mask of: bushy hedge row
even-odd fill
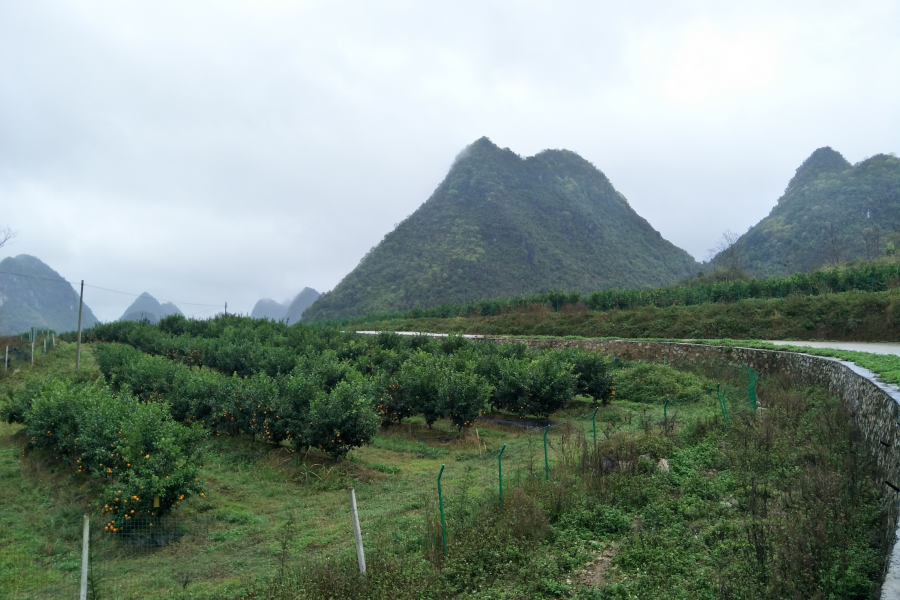
[[[198,479],[200,441],[206,434],[205,430],[185,426],[174,421],[165,403],[145,403],[127,393],[113,394],[109,388],[96,384],[76,384],[65,380],[52,379],[29,381],[0,407],[0,413],[6,421],[24,423],[28,449],[46,448],[81,473],[107,481],[104,492],[105,512],[110,516],[107,528],[117,531],[129,527],[129,522],[138,517],[149,517],[148,522],[167,513],[183,500],[203,491]]]
[[[653,289],[613,289],[597,290],[589,293],[556,291],[512,298],[474,301],[463,304],[443,304],[427,308],[415,307],[406,311],[375,313],[333,321],[322,322],[322,326],[341,326],[360,325],[394,319],[408,319],[495,316],[521,308],[543,306],[558,312],[567,306],[582,305],[593,311],[619,310],[651,305],[659,307],[706,304],[712,302],[737,302],[741,300],[777,298],[793,295],[821,295],[851,291],[882,292],[897,286],[900,275],[900,264],[874,264],[863,267],[819,270],[807,273],[798,273],[784,277],[703,283],[673,286]]]

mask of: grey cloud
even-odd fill
[[[427,198],[462,148],[483,134],[525,156],[547,148],[568,148],[591,160],[663,235],[700,258],[725,229],[743,231],[768,212],[798,165],[818,146],[830,145],[854,161],[871,154],[898,150],[900,84],[894,74],[900,53],[898,9],[894,3],[775,2],[736,6],[707,2],[598,3],[586,2],[463,2],[440,5],[416,2],[84,2],[37,2],[0,5],[0,195],[3,199],[2,223],[22,232],[7,254],[32,253],[66,276],[136,293],[146,290],[162,301],[219,302],[247,314],[261,297],[294,297],[303,287],[330,290],[388,230]],[[666,97],[661,83],[686,36],[704,26],[735,39],[747,31],[771,35],[779,47],[778,73],[769,88],[694,107]],[[132,299],[94,291],[90,303],[101,319],[117,318]]]

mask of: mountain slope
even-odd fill
[[[154,324],[164,317],[173,314],[183,315],[179,308],[171,302],[159,303],[153,296],[144,291],[125,311],[118,321],[139,321],[145,318]]]
[[[317,291],[306,286],[292,301],[285,312],[284,317],[287,321],[289,325],[300,321],[304,311],[316,301],[321,296]]]
[[[900,232],[900,159],[893,156],[881,154],[852,165],[833,149],[827,147],[816,150],[799,168],[771,213],[738,239],[734,253],[743,268],[758,276],[782,275],[861,258],[871,258],[884,253],[887,243]],[[724,256],[713,258],[713,264],[722,263]]]
[[[304,321],[440,304],[545,291],[552,289],[591,290],[606,287],[659,286],[696,272],[698,265],[689,254],[664,239],[647,221],[638,215],[599,170],[570,150],[548,150],[524,159],[507,149],[501,149],[483,137],[462,151],[444,180],[424,204],[372,249],[353,271],[305,312]]]
[[[6,258],[0,264],[0,334],[15,334],[27,331],[32,327],[53,329],[58,332],[77,330],[79,295],[57,272],[35,257],[25,254]],[[99,321],[85,303],[82,312],[82,328],[91,327]]]
[[[251,312],[251,318],[265,318],[278,321],[284,318],[288,307],[286,305],[269,298],[264,298],[257,302]]]

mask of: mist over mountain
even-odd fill
[[[838,152],[829,147],[816,149],[798,169],[770,214],[742,235],[728,252],[721,252],[711,261],[714,266],[739,267],[759,276],[770,276],[810,270],[855,259],[872,259],[891,251],[888,244],[897,244],[900,231],[900,159],[891,155],[879,154],[852,165]]]
[[[644,218],[637,214],[601,171],[575,153],[567,150],[548,150],[524,159],[508,149],[501,149],[485,137],[465,148],[430,198],[368,253],[355,269],[307,310],[303,320],[334,318],[376,312],[401,310],[485,298],[507,297],[559,289],[588,291],[608,287],[664,286],[696,271],[700,265],[686,252],[666,240]]]
[[[315,302],[320,296],[319,292],[306,286],[291,302],[286,311],[284,316],[287,320],[288,324],[292,324],[300,321],[305,310]]]
[[[253,318],[267,318],[275,321],[279,321],[284,318],[290,303],[281,303],[269,298],[263,298],[258,301],[253,308],[250,316]]]
[[[143,319],[147,319],[152,323],[156,323],[161,319],[172,314],[176,314],[183,315],[182,311],[174,304],[170,302],[160,303],[149,293],[143,292],[125,311],[118,321],[139,321]]]
[[[24,254],[14,257],[8,257],[0,261],[0,334],[16,334],[28,331],[32,327],[62,332],[77,330],[79,295],[63,277],[36,257]],[[85,303],[82,312],[82,328],[91,327],[99,321]]]

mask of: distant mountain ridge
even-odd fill
[[[251,318],[255,318],[260,319],[264,318],[279,321],[283,319],[287,310],[288,305],[281,303],[269,298],[263,298],[257,302],[251,312]]]
[[[807,271],[856,259],[871,259],[884,254],[888,243],[900,237],[900,159],[893,155],[879,154],[852,165],[838,152],[828,146],[814,151],[797,170],[776,205],[768,215],[739,238],[731,254],[742,268],[757,276],[775,276]],[[710,261],[716,267],[726,261],[725,253],[721,253]]]
[[[61,275],[34,256],[22,254],[15,257],[8,257],[0,261],[0,334],[11,335],[28,331],[32,327],[60,332],[77,330],[79,295]],[[86,303],[82,310],[82,328],[88,328],[99,322]]]
[[[156,323],[163,318],[170,315],[175,314],[183,315],[182,311],[174,304],[170,302],[160,303],[149,293],[143,292],[125,311],[118,321],[139,321],[145,319],[152,323]]]
[[[284,320],[289,324],[295,323],[301,320],[301,316],[307,307],[317,300],[320,295],[317,291],[308,287],[306,287],[293,298],[281,303],[269,298],[264,298],[258,301],[254,307],[250,316],[253,318],[265,318],[277,321]]]
[[[288,324],[292,324],[300,321],[306,309],[314,303],[320,296],[319,292],[306,286],[292,301],[286,310],[285,314]]]
[[[386,236],[332,291],[324,294],[303,314],[306,321],[409,309],[417,304],[423,307],[487,298],[508,297],[557,289],[588,291],[608,287],[636,287],[665,285],[696,272],[700,265],[686,252],[666,240],[643,218],[637,214],[601,171],[575,153],[565,150],[548,150],[524,159],[508,149],[502,149],[483,137],[463,150],[430,198]]]

